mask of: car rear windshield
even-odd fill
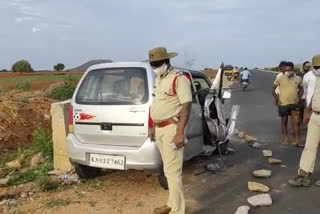
[[[143,104],[147,102],[149,97],[148,88],[147,74],[145,68],[135,68],[132,67],[128,68],[112,68],[93,70],[89,72],[86,76],[79,89],[76,96],[76,103],[80,104],[103,105],[136,105]]]

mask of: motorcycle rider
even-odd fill
[[[247,82],[249,85],[250,81],[251,74],[250,72],[247,68],[246,66],[243,71],[242,70],[240,74],[241,78],[240,84],[243,82]]]

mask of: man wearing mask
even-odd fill
[[[308,61],[307,61],[303,63],[301,71],[296,75],[300,76],[303,80],[303,88],[304,92],[300,103],[302,108],[301,111],[301,127],[303,127],[304,121],[303,123],[304,117],[304,113],[305,109],[308,105],[306,103],[307,90],[309,82],[311,83],[310,79],[310,75],[308,75],[309,77],[305,78],[305,77],[308,73],[311,67],[311,63]],[[311,98],[310,99],[311,101]]]
[[[279,69],[279,73],[276,77],[276,80],[279,76],[283,75],[284,69],[286,65],[286,62],[285,61],[281,61],[278,67]],[[277,87],[276,90],[276,94],[279,95],[279,87]]]
[[[306,111],[306,122],[308,122],[308,130],[307,134],[306,145],[302,154],[300,161],[300,168],[298,172],[298,176],[294,179],[289,180],[289,184],[293,186],[300,187],[306,187],[310,186],[311,182],[311,174],[313,173],[317,154],[317,150],[320,142],[320,55],[316,55],[318,56],[314,56],[312,61],[313,71],[316,75],[316,83],[312,93],[312,100]]]
[[[183,155],[185,140],[184,131],[187,124],[191,108],[192,96],[191,85],[191,81],[182,73],[173,68],[170,63],[170,58],[177,56],[177,53],[167,53],[167,48],[159,47],[149,51],[149,60],[147,60],[150,64],[157,76],[155,82],[153,102],[151,108],[151,117],[154,122],[154,131],[156,143],[162,157],[164,172],[168,182],[169,190],[169,199],[166,206],[154,209],[154,213],[161,214],[185,214],[185,203],[182,179]]]
[[[311,63],[308,63],[304,65],[304,69],[306,73],[303,78],[303,85],[305,102],[305,106],[308,107],[310,105],[313,93],[315,88],[316,74],[317,74],[315,70],[313,69],[311,69]]]
[[[288,145],[288,137],[287,135],[288,131],[287,127],[288,121],[288,117],[291,116],[292,123],[294,131],[295,138],[294,145],[298,147],[304,147],[300,142],[300,116],[301,108],[299,104],[301,98],[303,94],[302,82],[301,78],[295,75],[294,70],[294,64],[291,62],[287,62],[282,75],[278,76],[275,81],[272,92],[275,102],[278,107],[279,116],[281,117],[281,125],[282,141],[284,145]],[[279,87],[279,95],[277,95],[276,90],[277,87]]]

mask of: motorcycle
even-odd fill
[[[241,87],[242,91],[245,91],[247,88],[249,84],[249,80],[241,80]]]

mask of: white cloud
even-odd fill
[[[42,31],[41,30],[41,29],[36,27],[32,27],[32,32],[35,33]]]
[[[16,17],[15,19],[15,23],[19,23],[29,20],[33,20],[33,18],[31,17]]]

